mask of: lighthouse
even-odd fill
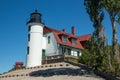
[[[28,40],[27,51],[26,66],[27,67],[32,67],[37,66],[42,64],[42,45],[43,39],[42,41],[43,37],[43,29],[44,25],[42,24],[41,17],[42,15],[39,13],[38,12],[36,9],[35,12],[31,13],[30,18],[31,19],[27,22],[28,30]]]

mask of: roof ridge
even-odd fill
[[[56,29],[46,26],[45,27],[51,30],[56,32],[60,32],[61,31]]]
[[[86,35],[78,36],[79,37],[90,36],[92,36],[92,34],[84,34]]]

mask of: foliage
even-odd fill
[[[93,23],[93,26],[95,30],[93,33],[93,35],[90,41],[89,42],[86,46],[87,46],[87,50],[84,50],[82,55],[83,56],[79,57],[79,62],[92,66],[93,68],[104,72],[111,73],[116,75],[120,75],[120,50],[118,46],[117,31],[116,23],[120,23],[120,1],[118,0],[84,0],[84,4],[87,12],[89,15],[90,19]],[[106,36],[103,25],[102,26],[102,22],[104,19],[104,11],[107,11],[110,18],[112,29],[113,36],[112,41],[112,46],[108,46],[107,36]]]
[[[81,64],[82,63],[87,65],[91,65],[89,64],[90,58],[91,57],[88,50],[86,49],[84,50],[83,51],[82,57],[81,55],[78,60]]]
[[[119,24],[120,12],[120,1],[118,0],[101,0],[101,1],[100,5],[101,4],[104,10],[105,9],[108,13],[110,18],[112,29],[112,34],[113,32],[112,39],[112,50],[113,60],[112,64],[115,72],[115,74],[120,74],[118,71],[120,71],[120,56],[118,43],[117,34],[117,30],[116,23],[118,22]]]
[[[87,46],[87,49],[83,50],[83,52],[82,56],[79,57],[79,62],[90,66],[94,69],[96,70],[105,71],[107,66],[105,65],[109,62],[107,62],[106,54],[104,54],[105,49],[100,49],[102,50],[100,55],[97,51],[98,51],[96,48],[97,44],[96,46],[97,42],[96,44],[95,39],[96,38],[92,37],[90,42],[88,42],[86,46]]]
[[[90,0],[92,1],[88,0],[85,0],[84,3],[86,10],[90,17],[90,19],[93,23],[93,26],[95,30],[91,39],[90,43],[88,43],[87,47],[88,45],[88,50],[91,55],[91,60],[89,60],[91,65],[94,69],[99,69],[99,66],[100,68],[102,64],[101,64],[104,58],[103,57],[103,53],[105,52],[104,47],[105,49],[105,44],[104,39],[105,41],[104,34],[101,33],[104,32],[104,27],[102,26],[102,22],[104,18],[104,14],[102,10],[102,8],[100,4],[100,1],[98,0]]]

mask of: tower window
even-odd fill
[[[29,47],[27,47],[27,53],[29,56]]]
[[[50,44],[50,38],[52,37],[48,36],[48,44]]]
[[[30,41],[30,34],[28,34],[28,41]]]
[[[31,26],[28,27],[28,33],[31,29]]]

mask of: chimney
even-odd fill
[[[66,33],[66,30],[65,29],[61,30]]]
[[[73,25],[72,27],[72,34],[75,35],[76,33],[75,27]]]

